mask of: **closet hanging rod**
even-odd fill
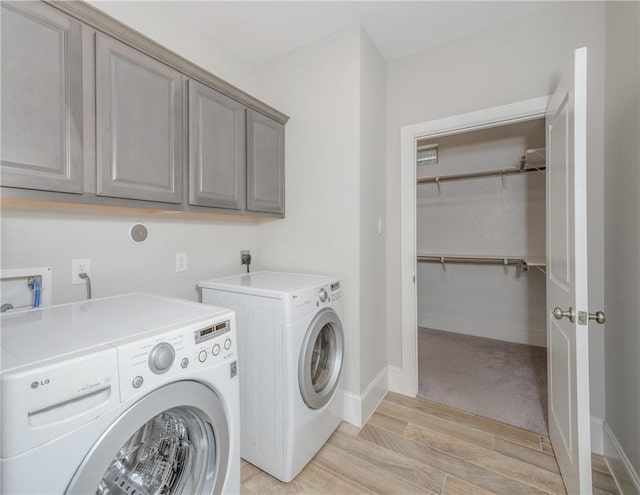
[[[529,263],[525,258],[495,257],[448,256],[426,255],[417,255],[417,262],[423,262],[447,264],[447,263],[470,264],[477,264],[500,265],[504,266],[511,265],[516,265],[523,271],[528,271],[530,266],[542,266],[545,264],[535,261],[537,262]]]
[[[442,176],[434,177],[424,177],[416,179],[418,184],[435,183],[441,183],[451,181],[487,177],[513,175],[521,174],[528,172],[541,171],[546,169],[546,165],[534,168],[527,168],[521,171],[519,168],[515,168],[496,170],[481,172],[475,172]]]

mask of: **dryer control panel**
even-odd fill
[[[324,308],[328,306],[335,307],[341,305],[342,294],[340,281],[335,281],[318,287],[301,290],[290,294],[285,303],[288,313],[288,321],[295,321],[308,315],[310,311]]]
[[[237,359],[237,345],[235,337],[235,320],[233,314],[228,319],[186,326],[172,331],[157,333],[150,337],[130,341],[117,347],[119,367],[121,402],[151,387],[156,387],[175,380],[178,375],[213,367]]]

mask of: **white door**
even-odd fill
[[[587,232],[586,120],[587,82],[587,47],[575,51],[573,61],[567,68],[557,89],[550,101],[546,114],[547,134],[547,234],[548,275],[547,280],[549,411],[549,425],[550,435],[562,474],[569,494],[592,495],[591,462],[588,341]]]

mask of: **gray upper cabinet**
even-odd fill
[[[247,113],[247,210],[253,212],[284,214],[284,126],[265,116],[248,108]]]
[[[98,195],[142,200],[178,203],[182,202],[182,189],[183,161],[182,157],[183,121],[182,103],[183,93],[183,76],[175,70],[127,45],[101,33],[96,33],[96,146],[97,170],[96,183]]]
[[[1,164],[0,184],[4,186],[70,193],[83,193],[83,142],[82,129],[83,107],[81,24],[50,6],[35,2],[1,2],[1,108],[2,130],[0,134]]]
[[[189,204],[194,205],[225,208],[240,210],[244,208],[246,200],[246,150],[245,127],[245,106],[218,92],[193,80],[189,80]]]

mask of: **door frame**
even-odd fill
[[[417,321],[417,295],[415,278],[417,270],[416,221],[416,140],[420,138],[432,138],[445,135],[455,134],[544,118],[550,96],[543,96],[514,103],[405,126],[401,128],[400,147],[401,198],[400,203],[401,220],[400,239],[401,267],[401,366],[390,365],[388,377],[390,390],[408,396],[416,397],[418,392]]]

